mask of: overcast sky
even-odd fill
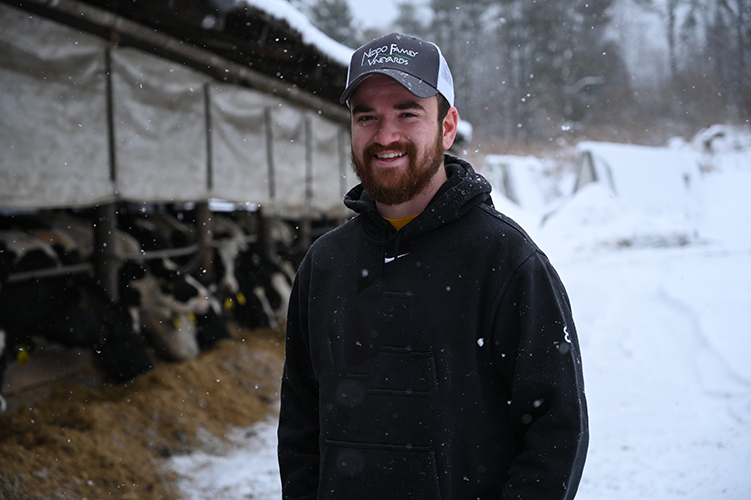
[[[376,1],[370,0],[348,0],[354,18],[356,22],[364,27],[374,27],[392,23],[396,17],[397,11],[396,5],[398,0],[380,0]]]

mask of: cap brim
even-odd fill
[[[381,74],[389,77],[395,80],[411,93],[417,97],[422,98],[428,98],[438,94],[438,90],[424,81],[409,74],[399,70],[384,68],[379,68],[363,73],[350,83],[343,93],[340,98],[340,103],[344,104],[349,100],[356,89],[362,81],[369,77],[377,74]]]

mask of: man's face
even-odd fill
[[[364,187],[374,200],[385,205],[397,205],[407,202],[424,190],[443,163],[444,143],[443,128],[438,121],[438,105],[436,96],[426,99],[416,97],[391,78],[375,74],[363,81],[352,95],[350,102],[352,113],[352,161],[356,172]]]

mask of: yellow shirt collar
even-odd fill
[[[383,218],[386,220],[398,231],[400,230],[411,221],[416,218],[419,214],[407,217],[397,219]]]

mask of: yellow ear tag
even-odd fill
[[[21,345],[17,347],[16,360],[19,365],[24,365],[29,362],[30,356],[28,349],[25,345]]]
[[[177,316],[173,316],[172,321],[173,327],[178,330],[180,329],[180,318]]]
[[[232,298],[231,297],[227,297],[224,302],[223,306],[225,311],[227,311],[231,310],[234,306],[234,302]]]
[[[241,305],[245,305],[247,301],[243,293],[242,292],[238,292],[236,295],[239,304]]]
[[[196,318],[195,314],[192,312],[188,312],[187,315],[190,322],[195,325],[197,321]]]

